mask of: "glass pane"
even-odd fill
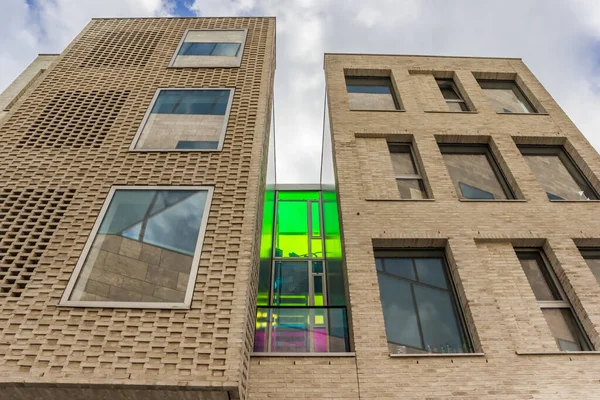
[[[462,195],[467,199],[494,199],[494,195],[491,193],[473,186],[466,184],[462,182],[458,182]]]
[[[406,147],[406,151],[402,152],[396,151],[399,147],[391,147],[390,150],[391,150],[390,155],[395,175],[397,176],[404,175],[414,175],[418,174],[412,159],[412,156],[408,147]]]
[[[230,91],[228,90],[161,90],[152,109],[152,114],[185,114],[208,115],[224,115],[225,113]]]
[[[441,258],[414,258],[415,264],[419,281],[428,284],[442,288],[447,289],[447,283],[444,269],[445,269],[443,261]]]
[[[217,43],[208,43],[190,42],[186,42],[182,44],[182,45],[179,51],[178,55],[201,56],[210,55]]]
[[[315,274],[322,274],[323,272],[323,262],[321,261],[313,261],[312,264],[312,272]]]
[[[483,199],[487,199],[491,198],[498,199],[506,199],[508,198],[493,169],[488,158],[485,154],[445,153],[442,148],[443,157],[458,194],[460,198]],[[465,193],[462,191],[460,183],[479,190]]]
[[[176,145],[176,149],[184,149],[188,150],[193,149],[205,149],[212,150],[218,148],[219,142],[217,141],[178,141]]]
[[[418,179],[397,179],[396,181],[399,192],[402,199],[426,199],[427,196],[422,180]]]
[[[447,104],[449,108],[450,111],[460,112],[464,111],[468,111],[468,109],[465,102],[447,102]]]
[[[454,305],[450,294],[446,291],[428,288],[421,285],[413,285],[425,344],[425,350],[436,353],[460,353],[468,351],[468,344],[463,342],[454,310]]]
[[[379,258],[376,258],[375,261],[376,265],[376,269],[379,271],[383,271],[383,260]]]
[[[535,112],[520,90],[513,81],[479,81],[480,85],[496,112],[501,113],[531,113]]]
[[[310,309],[287,307],[273,309],[271,343],[271,352],[311,352],[311,344]]]
[[[324,306],[323,280],[322,276],[318,275],[313,277],[314,280],[313,284],[314,290],[314,306]]]
[[[385,271],[391,274],[413,280],[417,280],[414,273],[413,262],[413,258],[384,258],[383,261],[385,267]]]
[[[359,93],[382,94],[391,94],[390,86],[384,85],[379,86],[377,85],[347,85],[347,89],[348,93]]]
[[[320,224],[321,226],[319,207],[319,203],[317,202],[312,202],[311,205],[311,220],[312,236],[321,236],[321,229]]]
[[[423,348],[420,337],[414,303],[411,292],[410,284],[404,281],[390,277],[384,274],[379,273],[378,277],[381,301],[384,318],[387,340],[392,343],[402,345],[418,348]]]
[[[535,295],[537,300],[561,300],[561,297],[551,281],[550,277],[548,275],[545,264],[538,253],[528,253],[518,252],[517,255],[524,271]]]
[[[577,326],[577,325],[570,309],[554,309],[544,308],[542,311],[545,318],[555,339],[560,350],[567,351],[581,351],[587,348],[586,347],[582,340],[582,334]]]
[[[217,43],[211,55],[214,56],[231,56],[235,57],[237,54],[240,47],[240,43]]]
[[[599,284],[600,282],[600,258],[595,258],[585,257],[585,260],[595,277],[598,282]]]
[[[254,352],[263,352],[268,351],[267,346],[268,324],[271,320],[269,308],[263,308],[259,307],[257,310],[257,314],[255,330],[254,341]]]
[[[312,257],[318,258],[322,258],[323,254],[322,239],[311,239],[311,249]]]
[[[276,244],[275,252],[277,257],[308,257],[308,206],[306,201],[283,201],[279,200],[277,207],[277,221]]]
[[[308,262],[300,261],[277,261],[275,264],[275,273],[273,285],[273,305],[278,306],[309,306],[309,300]]]
[[[116,190],[92,245],[69,300],[96,301],[172,302],[183,302],[190,278],[194,253],[196,248],[208,193],[204,191],[176,190]]]
[[[281,202],[281,200],[319,200],[319,192],[317,191],[308,192],[304,191],[278,191],[278,198]]]
[[[445,87],[441,88],[442,96],[443,94],[444,99],[449,100],[460,100],[460,98],[457,94],[452,88],[447,86],[448,87]]]
[[[534,155],[524,154],[524,158],[538,181],[546,192],[550,200],[584,200],[597,199],[580,175],[577,180],[569,171],[558,155]]]

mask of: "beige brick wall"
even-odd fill
[[[43,79],[15,104],[0,125],[0,266],[0,398],[123,399],[127,398],[202,399],[244,398],[246,391],[254,305],[255,269],[258,264],[257,236],[266,157],[262,156],[268,133],[274,63],[275,18],[151,18],[93,20],[47,71]],[[59,301],[112,185],[180,185],[215,186],[190,310],[81,308],[59,307]],[[234,87],[235,93],[222,152],[207,153],[173,152],[129,152],[129,147],[155,93],[159,87]],[[248,34],[240,68],[172,69],[167,67],[186,29],[248,29]]]
[[[542,246],[596,349],[600,349],[600,286],[578,251],[573,238],[600,238],[600,204],[596,202],[550,202],[516,146],[514,138],[520,143],[564,144],[594,185],[599,189],[600,157],[527,68],[520,60],[439,57],[343,55],[325,55],[325,69],[343,226],[353,343],[356,356],[357,389],[361,399],[557,399],[598,399],[600,354],[555,354],[557,347],[512,247],[516,245]],[[445,247],[459,297],[476,350],[484,355],[461,357],[455,356],[389,357],[373,253],[373,247]],[[489,143],[515,190],[525,201],[495,202],[459,201],[436,141]],[[350,111],[344,80],[344,68],[391,70],[406,112],[399,113]],[[285,377],[304,383],[303,390],[291,385],[296,397],[325,398],[348,395],[349,384],[335,373],[319,370],[318,379],[307,373],[301,360],[296,365],[273,359],[268,361],[280,367],[268,369],[268,377],[255,377],[255,359],[251,369],[251,398]],[[517,75],[549,114],[535,115],[501,115],[494,113],[471,71]],[[478,113],[425,112],[417,85],[405,77],[413,70],[454,72]],[[391,197],[390,188],[394,186],[391,161],[385,153],[385,141],[413,141],[434,201],[405,201]],[[314,393],[312,384],[324,381],[332,382],[324,392]],[[273,388],[270,393],[273,399],[282,394]],[[543,354],[520,354],[516,352],[538,352]]]

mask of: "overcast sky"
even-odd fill
[[[309,183],[318,181],[324,95],[323,52],[414,54],[521,57],[596,148],[600,150],[600,78],[600,0],[503,0],[359,0],[63,0],[0,0],[0,92],[40,53],[59,53],[93,17],[156,16],[170,15],[189,16],[277,16],[277,66],[275,90],[277,141],[277,177],[279,183]]]

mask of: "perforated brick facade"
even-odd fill
[[[0,399],[95,399],[233,399],[245,398],[254,318],[258,235],[263,190],[273,85],[275,18],[151,18],[93,20],[40,77],[27,89],[0,122],[0,368]],[[155,185],[214,186],[214,193],[190,310],[85,308],[59,307],[59,301],[112,185],[150,186]],[[222,152],[132,152],[128,150],[157,88],[235,88]],[[239,29],[248,31],[240,68],[169,68],[169,63],[186,29]]]
[[[542,246],[594,348],[600,351],[600,286],[576,247],[600,245],[600,205],[597,201],[551,202],[515,144],[562,144],[597,191],[600,187],[600,157],[521,60],[443,57],[326,54],[325,59],[327,94],[343,229],[354,358],[323,357],[314,359],[285,357],[253,358],[250,377],[251,399],[290,398],[369,399],[478,399],[578,399],[600,399],[600,352],[572,354],[560,353],[512,246]],[[465,356],[449,355],[389,356],[373,249],[444,248],[476,353]],[[460,201],[437,143],[488,143],[517,199],[500,201]],[[344,76],[390,76],[405,111],[350,111]],[[410,142],[432,199],[424,200],[401,200],[397,190],[387,142]],[[515,79],[541,114],[496,114],[475,78]],[[473,112],[450,113],[433,77],[453,77]]]

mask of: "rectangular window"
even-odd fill
[[[184,35],[169,65],[171,67],[186,67],[191,68],[214,67],[238,67],[241,65],[242,55],[247,33],[247,30],[187,30]]]
[[[582,329],[562,288],[541,250],[535,249],[517,249],[516,253],[548,325],[556,341],[558,348],[563,351],[587,351],[592,350],[592,346]]]
[[[545,191],[550,200],[599,200],[598,195],[566,152],[562,146],[525,146],[518,146],[521,152],[530,168]]]
[[[350,107],[351,110],[400,110],[401,108],[394,92],[393,86],[389,77],[346,77],[346,83]]]
[[[436,81],[450,111],[460,112],[465,111],[469,111],[468,107],[466,103],[455,84],[453,79],[443,79],[437,78]]]
[[[486,95],[491,104],[497,113],[537,113],[537,111],[518,86],[514,80],[477,80],[480,86]]]
[[[587,264],[591,270],[600,285],[600,249],[581,248],[580,251]]]
[[[160,151],[165,150],[208,151],[221,150],[223,145],[230,110],[233,97],[233,89],[158,89],[134,140],[130,150]]]
[[[418,353],[459,353],[472,352],[472,348],[456,298],[452,282],[442,250],[425,250],[423,251],[375,251],[375,258],[382,306],[389,351],[393,354]]]
[[[185,308],[190,306],[212,195],[212,187],[114,187],[110,192],[107,200],[98,218],[61,301],[61,305],[76,306],[143,308]]]
[[[439,147],[458,195],[462,199],[485,200],[514,199],[515,197],[492,154],[487,145],[466,145],[440,144]]]
[[[389,143],[388,145],[399,192],[402,199],[424,199],[428,198],[423,179],[417,167],[412,152],[412,146],[409,144],[403,144]]]

